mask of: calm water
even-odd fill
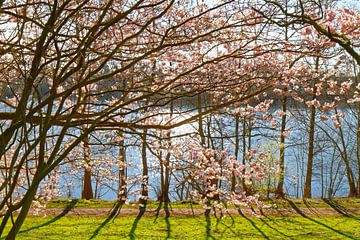
[[[348,193],[348,189],[344,166],[341,157],[339,149],[343,152],[343,147],[340,143],[339,132],[333,125],[333,122],[322,122],[319,120],[320,112],[317,116],[315,139],[315,152],[313,173],[313,197],[327,196],[328,186],[332,186],[336,196],[346,196]],[[286,141],[285,162],[286,160],[285,183],[285,189],[289,196],[294,197],[301,197],[306,168],[308,140],[308,111],[304,109],[294,109],[290,110],[287,124],[287,128],[291,130],[290,134]],[[279,124],[275,130],[270,129],[270,123],[266,122],[260,122],[253,125],[251,132],[251,147],[272,153],[273,158],[277,159],[279,155],[278,149],[279,133]],[[342,122],[343,133],[345,140],[345,145],[355,176],[357,176],[358,169],[356,163],[356,128],[357,120],[355,115],[349,107],[348,109],[338,110],[345,113],[346,117]],[[62,197],[70,197],[78,198],[81,196],[82,174],[82,169],[74,175],[64,174],[60,177],[59,185],[62,192]],[[128,168],[127,173],[130,178],[141,176],[141,148],[138,146],[131,146],[126,149],[127,156]],[[149,192],[151,198],[155,198],[160,189],[159,166],[158,161],[148,150],[149,176]],[[97,194],[100,198],[109,200],[116,199],[117,195],[117,181],[108,180],[103,187],[98,187],[94,178],[93,187],[97,187]],[[227,132],[229,136],[234,136],[235,124],[233,116],[222,116],[217,118],[218,122],[224,123],[220,128],[223,132]],[[108,148],[95,147],[92,151],[92,156],[100,157],[104,156],[116,159],[118,155],[118,147]],[[175,134],[180,134],[194,132],[197,126],[196,124],[188,124],[173,130]],[[135,145],[139,145],[139,141],[133,137],[127,136],[127,144]],[[232,148],[233,144],[234,138],[223,141],[223,146]],[[106,168],[117,177],[117,168],[113,167],[103,166]],[[172,177],[170,189],[174,189],[177,184]],[[136,183],[131,190],[136,190],[141,185]],[[2,107],[3,111],[11,111],[9,109]],[[170,195],[174,198],[175,194],[171,191]],[[274,108],[272,112],[278,110]],[[276,118],[280,121],[280,116]],[[213,118],[211,122],[215,122]]]
[[[348,188],[344,165],[339,152],[335,145],[340,143],[338,130],[333,126],[333,122],[324,122],[317,120],[316,125],[315,142],[312,185],[313,197],[327,197],[330,185],[331,185],[335,196],[347,196],[348,192]],[[286,141],[285,162],[286,160],[285,181],[285,189],[289,196],[294,197],[301,197],[305,176],[307,162],[308,134],[308,112],[304,109],[296,111],[292,110],[292,115],[288,118],[287,127],[292,130]],[[278,159],[279,154],[278,149],[278,145],[279,137],[273,136],[279,133],[279,127],[275,130],[269,130],[269,124],[254,124],[251,134],[252,135],[251,146],[263,151],[268,151],[272,153],[273,158]],[[345,141],[346,148],[350,159],[355,176],[357,176],[356,155],[355,128],[357,120],[352,115],[351,109],[345,109],[346,121],[342,121],[342,125]],[[157,160],[148,151],[150,195],[155,200],[156,194],[160,190],[159,165]],[[141,151],[140,147],[127,147],[127,161],[131,163],[128,169],[128,176],[132,178],[136,176],[141,176]],[[222,128],[224,132],[227,131],[229,135],[233,135],[235,127],[233,118],[228,116],[219,118],[228,125]],[[81,191],[81,173],[78,178],[74,180],[75,185],[71,189],[71,193],[72,197],[80,197]],[[101,198],[109,200],[116,199],[117,193],[105,187],[101,191]],[[192,131],[196,128],[196,124],[182,126],[174,131],[179,134]],[[228,140],[224,140],[224,147],[234,144]],[[172,177],[171,188],[172,190],[177,184]],[[118,186],[113,182],[112,188],[116,190]],[[116,149],[113,153],[115,157],[118,150]],[[169,194],[174,198],[175,194],[173,192]],[[139,188],[139,183],[133,189]],[[63,197],[69,195],[69,190]],[[319,120],[320,113],[317,117]],[[117,169],[113,169],[115,173]]]

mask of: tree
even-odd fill
[[[282,1],[260,1],[256,4],[246,1],[197,2],[185,0],[141,0],[125,3],[120,0],[101,1],[87,0],[81,1],[59,0],[44,2],[11,1],[1,1],[1,26],[4,30],[0,35],[0,80],[4,95],[0,100],[3,109],[0,113],[0,157],[3,166],[0,170],[5,179],[0,183],[2,222],[0,228],[0,235],[15,211],[21,209],[7,238],[15,238],[43,182],[52,177],[62,164],[73,162],[84,169],[84,198],[91,198],[93,167],[98,165],[89,150],[92,142],[101,132],[118,132],[118,179],[119,184],[118,205],[124,204],[130,184],[124,170],[127,166],[124,135],[135,139],[140,136],[142,153],[142,196],[148,197],[148,166],[150,138],[168,146],[150,150],[160,161],[162,198],[166,204],[169,200],[170,173],[173,178],[180,177],[170,172],[170,159],[175,158],[183,160],[179,163],[184,179],[180,180],[189,192],[195,189],[205,204],[218,203],[222,197],[236,204],[246,199],[254,200],[252,183],[263,179],[262,168],[268,170],[264,164],[253,161],[254,157],[264,160],[263,154],[256,155],[253,143],[255,114],[261,113],[266,117],[269,106],[267,101],[261,102],[267,92],[279,86],[293,98],[306,103],[311,110],[310,137],[314,135],[315,110],[322,110],[316,97],[321,93],[321,83],[331,84],[329,76],[318,66],[315,72],[308,69],[314,59],[331,62],[334,51],[344,52],[359,64],[359,59],[356,47],[359,40],[359,22],[356,10],[344,9],[324,15],[326,8],[312,1],[285,1],[290,4],[284,9]],[[200,165],[193,165],[174,153],[172,129],[193,122],[198,133],[192,137],[200,143],[192,150]],[[236,113],[235,142],[234,149],[236,161],[240,152],[240,134],[242,134],[243,163],[235,162],[225,150],[226,133],[219,115]],[[283,194],[284,151],[282,147],[278,192]],[[175,106],[181,99],[197,103],[192,108],[186,109]],[[311,189],[312,165],[308,164],[307,196]],[[280,143],[285,144],[285,114],[282,120]],[[290,37],[282,38],[281,27],[289,28]],[[311,99],[301,96],[302,89],[311,93]],[[204,181],[190,182],[194,177],[197,173]],[[311,148],[309,144],[309,164],[312,160]],[[239,189],[246,190],[245,197],[239,193]],[[283,97],[283,114],[287,108]],[[18,198],[13,198],[22,188]],[[243,120],[243,131],[239,129]],[[83,154],[81,161],[76,158]],[[334,69],[342,64],[335,64]],[[256,102],[258,107],[251,107]]]
[[[1,2],[2,27],[7,30],[1,35],[0,48],[2,53],[0,66],[2,87],[7,91],[8,97],[1,100],[2,104],[12,110],[0,113],[2,124],[0,136],[0,157],[4,156],[12,146],[15,150],[6,171],[6,177],[1,187],[4,191],[4,196],[0,205],[0,209],[9,206],[4,215],[0,229],[1,234],[8,220],[16,210],[22,208],[7,238],[13,240],[22,225],[41,182],[62,163],[71,152],[93,132],[99,130],[125,129],[130,132],[143,131],[150,129],[169,129],[197,119],[196,115],[169,125],[151,124],[151,119],[157,116],[142,116],[142,110],[165,105],[177,98],[195,95],[203,91],[208,91],[213,94],[219,91],[222,81],[230,85],[229,75],[207,84],[199,84],[200,79],[193,77],[201,75],[204,69],[214,71],[219,63],[231,58],[249,58],[249,53],[255,58],[268,50],[260,51],[258,46],[252,44],[263,31],[254,26],[257,24],[267,26],[258,16],[252,14],[246,5],[242,9],[231,1],[212,5],[204,3],[192,3],[184,0],[160,1],[141,0],[125,4],[115,0],[103,2],[89,0],[81,1],[61,1],[25,3],[13,0]],[[263,80],[256,90],[250,89],[230,98],[222,98],[207,110],[203,115],[257,95],[270,88],[272,84]],[[17,202],[12,201],[13,194],[20,181],[21,168],[30,164],[33,170],[21,199]],[[262,76],[244,75],[244,81],[232,81],[232,87],[256,83]],[[242,37],[238,38],[236,32],[243,32]],[[85,89],[95,89],[89,92]]]

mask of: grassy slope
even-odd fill
[[[44,217],[28,217],[22,229],[18,239],[90,239],[92,235],[96,239],[213,239],[328,239],[360,239],[360,216],[349,217],[324,216],[320,217],[293,216],[285,217],[273,216],[257,218],[253,217],[244,217],[236,215],[233,220],[230,216],[217,223],[214,217],[207,219],[203,216],[189,217],[172,216],[168,219],[160,217],[155,221],[154,217],[143,217],[137,221],[135,216],[117,218],[100,227],[105,221],[105,217],[73,217],[69,216],[61,217],[52,216]],[[99,200],[79,200],[71,207],[82,208],[111,208],[115,202]],[[304,202],[298,198],[291,201],[299,208],[331,208],[328,201],[320,199],[312,199]],[[346,208],[360,208],[360,199],[337,198],[332,200],[331,204]],[[47,206],[51,208],[63,208],[69,204],[69,199],[58,199],[53,201]],[[291,208],[289,202],[284,200],[278,200],[269,203],[276,204],[278,208]],[[173,208],[190,208],[190,202],[177,202],[171,204]],[[159,203],[154,202],[149,204],[148,208],[156,208]],[[202,207],[193,202],[194,209]]]
[[[222,221],[217,224],[216,218],[212,217],[207,220],[204,216],[198,217],[171,217],[167,219],[160,217],[155,221],[155,217],[142,217],[138,222],[135,217],[120,217],[108,222],[104,227],[99,228],[106,218],[94,217],[64,217],[60,218],[46,217],[28,217],[17,239],[63,239],[91,239],[91,236],[96,236],[92,239],[245,239],[353,239],[360,239],[360,217],[323,217],[310,218],[298,217],[264,217],[260,218],[235,216],[233,220],[228,216]]]
[[[79,208],[110,208],[114,205],[115,201],[111,201],[99,200],[96,199],[92,200],[77,200],[76,204],[72,207]],[[301,199],[290,199],[298,208],[309,208],[307,207],[316,208],[330,208],[331,206],[323,199],[309,199],[305,202]],[[345,208],[360,208],[360,199],[352,198],[335,198],[331,200],[331,203]],[[66,207],[69,203],[70,199],[55,199],[50,202],[47,207],[50,208],[62,208]],[[292,208],[287,200],[274,200],[272,201],[265,201],[266,203],[271,204],[275,204],[277,208]],[[181,202],[175,202],[171,203],[171,208],[191,208],[191,205],[189,201],[183,201]],[[159,203],[155,202],[151,202],[148,204],[148,208],[157,208]],[[195,202],[194,202],[192,204],[192,208],[203,208]],[[136,206],[126,205],[125,204],[124,208],[137,208]]]

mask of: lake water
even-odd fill
[[[345,196],[349,193],[344,164],[341,158],[342,145],[339,136],[339,130],[334,127],[334,122],[330,121],[323,122],[319,120],[321,113],[317,112],[316,123],[313,176],[312,181],[313,197],[327,197],[331,185],[335,196]],[[309,112],[303,108],[292,108],[288,113],[287,128],[292,130],[286,141],[285,161],[286,165],[285,178],[285,188],[288,195],[292,197],[301,197],[306,172],[307,158]],[[260,121],[252,126],[251,135],[251,146],[257,149],[270,152],[276,160],[279,155],[279,124],[274,131],[268,122]],[[356,115],[351,108],[338,110],[347,116],[341,120],[344,139],[346,148],[354,174],[358,176],[356,152],[356,128],[357,120]],[[133,178],[141,175],[142,168],[141,163],[141,150],[139,139],[132,136],[127,136],[126,144],[131,146],[127,147],[127,162],[130,163],[127,170],[128,177]],[[81,194],[83,168],[72,175],[65,173],[60,177],[59,185],[62,193],[60,197],[69,197],[80,198]],[[151,198],[155,199],[160,189],[159,166],[158,161],[148,150],[149,176],[149,193]],[[109,178],[100,188],[93,177],[93,187],[97,189],[97,197],[108,200],[117,199],[117,180],[112,181],[109,173]],[[234,135],[235,125],[233,116],[224,116],[216,117],[217,122],[222,122],[218,128],[230,136]],[[119,151],[117,147],[110,148],[98,146],[92,149],[92,154],[98,158],[102,156],[116,159]],[[182,134],[192,132],[197,128],[197,123],[184,125],[174,130],[174,134]],[[233,148],[234,137],[224,140],[223,146]],[[116,167],[101,166],[105,169],[117,177],[118,172]],[[174,189],[177,184],[172,177],[170,189]],[[139,188],[140,184],[133,185],[131,191]],[[174,191],[169,194],[175,199]],[[212,122],[214,127],[216,121],[213,117]],[[274,113],[278,110],[274,108],[270,111]],[[214,132],[215,137],[220,135]],[[66,171],[66,166],[61,167]],[[11,111],[3,107],[5,111]],[[276,117],[279,123],[280,117]],[[241,152],[239,157],[241,161]]]
[[[334,122],[330,121],[323,122],[319,120],[320,114],[319,112],[317,116],[315,137],[312,185],[312,191],[313,197],[327,197],[330,185],[335,196],[347,196],[348,192],[348,187],[344,164],[341,158],[340,151],[336,145],[341,149],[338,129],[334,127]],[[285,191],[291,197],[302,197],[303,186],[305,181],[305,175],[307,163],[308,133],[308,123],[309,113],[304,109],[291,109],[289,114],[287,128],[291,129],[290,136],[286,139],[285,162],[286,167],[285,174]],[[273,157],[277,159],[279,155],[279,136],[279,127],[274,130],[269,130],[269,123],[264,124],[255,124],[251,132],[252,137],[251,142],[252,147],[264,151],[268,151],[272,152]],[[351,163],[355,177],[358,171],[356,161],[356,137],[354,129],[356,129],[357,120],[351,109],[338,110],[346,114],[345,120],[341,120],[346,149]],[[156,199],[156,194],[160,189],[159,166],[158,161],[148,150],[149,174],[149,193],[151,198]],[[137,176],[141,176],[141,148],[138,146],[127,147],[127,161],[132,164],[128,167],[128,176],[132,178]],[[99,196],[103,199],[112,200],[117,198],[117,185],[114,181],[111,187],[103,187]],[[72,197],[80,198],[81,192],[81,171],[78,177],[74,179],[74,186],[69,190],[64,192],[63,197],[68,197],[70,192]],[[228,132],[230,137],[233,134],[235,127],[233,118],[229,116],[217,118],[226,123],[222,130]],[[180,134],[193,131],[197,126],[197,124],[189,124],[175,130],[175,134]],[[233,145],[233,139],[224,141],[224,147]],[[177,184],[172,177],[170,190],[174,188]],[[118,150],[114,150],[112,154],[116,157]],[[170,194],[174,200],[176,195],[172,192]],[[140,184],[136,184],[133,189],[139,188]],[[112,170],[116,173],[116,168]],[[272,112],[276,111],[274,108]]]

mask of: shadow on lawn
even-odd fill
[[[19,232],[22,233],[28,232],[30,231],[47,226],[55,222],[63,217],[73,209],[79,200],[80,199],[72,199],[65,207],[63,211],[58,215],[52,219],[40,225],[32,227],[28,229]]]
[[[140,207],[139,210],[139,212],[137,216],[132,225],[132,227],[130,231],[129,236],[131,240],[134,240],[136,236],[135,233],[137,226],[140,220],[144,214],[146,210],[146,207]]]
[[[288,199],[287,200],[290,205],[298,214],[307,219],[328,229],[341,235],[348,238],[353,239],[357,239],[352,236],[340,231],[333,228],[327,225],[312,218],[308,216],[304,213],[297,207],[295,203]]]
[[[313,207],[310,202],[306,199],[303,199],[303,202],[309,211],[313,214],[319,216],[318,212],[316,211],[316,207]]]
[[[206,226],[205,225],[206,230],[206,238],[207,240],[210,239],[215,239],[211,234],[211,221],[210,214],[206,214],[205,212]],[[208,211],[207,209],[206,211]]]
[[[160,214],[160,212],[162,208],[163,203],[164,202],[160,201],[158,206],[156,210],[156,213],[154,223],[155,223]],[[164,204],[165,217],[168,218],[170,217],[169,204],[170,203],[166,202]]]
[[[220,239],[224,238],[224,236],[225,232],[229,230],[230,232],[236,236],[237,236],[238,239],[241,239],[240,235],[235,231],[231,228],[235,225],[235,221],[233,217],[230,213],[227,213],[230,219],[231,219],[231,223],[232,224],[228,225],[223,221],[221,222],[222,224],[225,228],[221,233],[221,235]],[[218,217],[220,218],[217,218],[217,222],[220,222],[222,216]]]
[[[171,232],[172,234],[170,219],[169,217],[165,217],[166,226],[167,230],[167,235],[166,239],[172,238],[171,237]]]
[[[248,217],[242,212],[240,208],[238,208],[238,210],[239,214],[251,224],[265,239],[270,239],[255,223],[255,222]]]
[[[277,227],[275,227],[268,223],[269,220],[270,221],[273,222],[273,220],[266,215],[263,211],[263,210],[260,209],[261,215],[261,216],[265,217],[268,221],[266,221],[265,219],[261,218],[259,218],[260,221],[268,227],[274,231],[281,235],[285,238],[287,238],[291,239],[291,236],[284,233],[278,230]],[[283,214],[282,216],[284,216]]]
[[[101,229],[113,219],[119,214],[123,205],[124,204],[120,201],[118,201],[114,206],[109,215],[101,225],[95,230],[90,238],[91,239],[95,238],[99,233]]]
[[[358,220],[358,218],[356,217],[347,210],[344,206],[340,205],[337,201],[327,198],[325,198],[321,199],[333,209],[343,216],[348,217],[350,217]]]
[[[166,227],[167,235],[166,239],[167,239],[171,238],[171,234],[172,230],[171,231],[170,217],[169,204],[170,203],[166,202],[164,204],[165,217]],[[159,205],[156,210],[156,213],[154,222],[155,224],[160,214],[160,210],[161,212],[163,202],[161,201],[160,200]]]

